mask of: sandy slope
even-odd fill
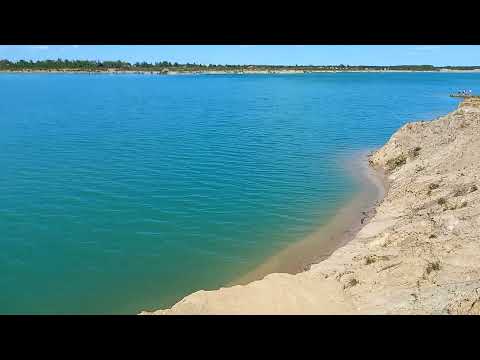
[[[385,168],[391,186],[372,219],[350,243],[334,252],[331,257],[320,263],[312,266],[310,270],[296,275],[273,274],[244,286],[237,286],[211,291],[199,291],[186,297],[170,309],[154,311],[153,314],[342,314],[350,313],[386,314],[480,314],[480,99],[467,99],[453,112],[434,121],[409,123],[396,132],[384,147],[372,154],[370,160],[372,165]]]

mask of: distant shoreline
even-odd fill
[[[25,59],[13,61],[6,59],[0,59],[0,72],[41,73],[79,73],[138,74],[172,75],[183,74],[289,74],[322,73],[365,72],[472,72],[480,72],[480,65],[435,66],[430,64],[371,65],[365,64],[356,65],[340,64],[309,65],[295,64],[286,65],[272,64],[222,64],[182,63],[166,61],[144,62],[131,62],[118,60],[114,61],[109,61],[70,59],[47,59],[34,61]]]
[[[242,75],[263,74],[282,75],[301,74],[324,73],[480,73],[480,70],[452,70],[448,69],[444,70],[247,70],[215,71],[167,71],[127,70],[97,70],[93,71],[83,70],[60,69],[54,70],[0,70],[0,74],[78,74],[101,75],[99,74],[120,75],[134,74],[141,75],[226,75]]]

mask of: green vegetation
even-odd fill
[[[457,197],[466,195],[469,193],[470,193],[474,192],[478,190],[478,187],[474,184],[472,185],[461,185],[456,188],[453,192],[453,197]]]
[[[380,256],[374,255],[369,255],[365,257],[365,265],[369,265],[378,261],[388,261],[389,259],[389,257],[384,255]]]
[[[389,159],[385,164],[388,170],[392,171],[397,168],[405,164],[407,159],[405,155],[403,154],[400,155],[394,158]]]
[[[440,262],[438,261],[434,261],[436,262],[429,263],[426,268],[426,274],[430,274],[433,271],[439,271],[440,269]]]
[[[182,64],[165,61],[152,63],[144,62],[131,63],[123,61],[107,61],[73,60],[58,59],[56,60],[48,60],[30,61],[22,60],[16,61],[0,60],[0,71],[83,71],[94,72],[117,71],[166,72],[170,71],[181,72],[199,72],[212,71],[231,72],[258,71],[274,72],[279,71],[298,71],[302,72],[319,71],[403,71],[440,71],[441,69],[456,70],[480,70],[480,66],[449,66],[440,68],[430,65],[407,65],[385,66],[371,66],[363,65],[353,66],[341,64],[339,65],[328,65],[318,66],[312,65],[304,66],[294,65],[290,66],[278,65],[234,65],[202,64],[190,63]]]
[[[357,279],[353,278],[349,280],[347,284],[344,285],[344,289],[345,289],[355,286],[359,284],[359,281]]]
[[[414,158],[418,157],[419,153],[420,153],[421,147],[418,146],[414,148],[409,150],[408,152],[408,156],[412,158]]]

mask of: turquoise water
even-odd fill
[[[275,252],[301,238],[326,221],[360,189],[342,166],[342,159],[358,151],[380,146],[406,121],[432,118],[453,110],[458,102],[446,95],[459,89],[480,90],[480,74],[338,73],[298,75],[217,75],[181,76],[46,74],[0,74],[0,313],[136,313],[140,310],[167,307],[194,290],[216,288],[251,270]]]

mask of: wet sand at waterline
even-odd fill
[[[316,264],[327,258],[337,249],[347,243],[366,225],[373,215],[377,204],[383,197],[388,185],[381,170],[372,168],[368,163],[368,155],[366,151],[348,159],[343,164],[351,174],[360,184],[361,190],[347,204],[340,208],[328,222],[304,238],[288,246],[268,259],[252,271],[231,282],[226,286],[244,285],[253,281],[259,280],[272,273],[283,273],[296,274],[308,270],[312,264]]]

